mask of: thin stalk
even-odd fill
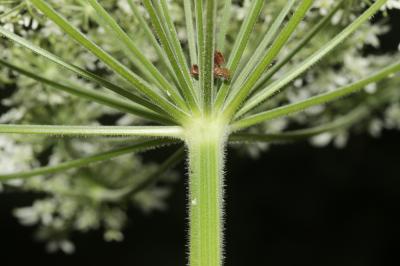
[[[184,76],[190,86],[192,96],[194,97],[196,95],[194,91],[193,83],[191,82],[192,80],[190,76],[189,69],[186,58],[177,33],[176,28],[173,22],[166,0],[160,0],[155,2],[161,2],[161,5],[162,17],[165,18],[166,24],[165,30],[169,33],[170,38],[171,37],[173,48],[174,46],[175,55],[177,58],[180,65],[183,69]]]
[[[158,18],[162,21],[161,26],[166,34],[167,39],[173,50],[175,58],[178,63],[187,87],[183,92],[189,104],[190,109],[192,110],[194,114],[198,114],[200,111],[200,106],[198,102],[197,94],[194,88],[194,84],[189,72],[189,67],[183,50],[174,24],[166,2],[166,0],[160,0],[152,3],[156,8]]]
[[[16,12],[20,12],[24,7],[25,9],[26,3],[24,0],[23,2],[22,2],[14,7],[1,14],[0,15],[0,21],[7,18],[9,16]]]
[[[92,81],[122,96],[134,102],[147,107],[152,110],[163,112],[158,106],[139,96],[123,88],[118,86],[95,74],[77,66],[67,62],[61,58],[51,53],[50,52],[35,45],[21,37],[0,27],[0,33],[9,39],[43,57],[50,61],[83,77],[88,80]]]
[[[61,126],[55,125],[24,125],[0,124],[0,134],[6,133],[21,134],[56,135],[54,136],[73,137],[71,136],[80,137],[102,136],[125,137],[129,137],[133,136],[142,137],[167,137],[180,138],[183,132],[182,128],[178,126],[75,126],[65,125]]]
[[[265,70],[271,63],[281,50],[290,37],[297,27],[315,0],[303,0],[299,5],[287,24],[277,37],[275,41],[257,66],[241,88],[237,93],[231,95],[231,97],[228,97],[227,102],[224,109],[224,114],[229,117],[233,117],[236,111],[248,95],[253,86],[254,86]]]
[[[10,5],[15,4],[20,0],[1,0],[1,4],[6,5]]]
[[[395,63],[373,74],[366,78],[354,83],[335,90],[333,91],[318,95],[296,103],[290,104],[257,114],[250,116],[233,123],[231,127],[232,131],[241,130],[260,123],[297,112],[313,106],[320,105],[343,97],[353,93],[361,89],[367,85],[371,83],[377,82],[395,73],[400,71],[400,61]]]
[[[35,7],[42,12],[72,38],[101,60],[119,75],[131,84],[139,91],[173,115],[182,121],[187,119],[188,115],[176,106],[163,97],[161,95],[142,79],[113,57],[91,41],[83,34],[50,6],[49,4],[42,0],[31,0]]]
[[[203,7],[203,0],[195,0],[195,10],[196,28],[197,40],[198,62],[198,67],[201,74],[204,70],[204,66],[205,62],[204,61],[205,56],[204,58],[203,52],[205,51],[204,45],[205,47],[204,28]],[[200,98],[201,104],[205,104],[201,101],[203,101],[203,89],[202,91],[204,81],[202,75],[199,75],[198,88],[201,97]]]
[[[371,113],[366,106],[362,106],[357,108],[349,113],[339,118],[327,123],[309,128],[289,131],[278,133],[269,133],[265,134],[261,133],[258,134],[254,133],[235,133],[230,136],[229,141],[230,143],[241,142],[247,143],[258,142],[265,142],[269,143],[272,142],[293,141],[305,139],[324,133],[329,132],[334,132],[342,130],[351,127],[355,123],[361,120]]]
[[[116,149],[111,151],[101,153],[70,161],[58,164],[53,166],[41,167],[30,171],[8,174],[0,174],[0,181],[2,182],[14,179],[23,179],[35,176],[42,175],[47,175],[56,173],[64,171],[75,168],[83,167],[88,165],[94,163],[111,159],[120,156],[135,152],[143,151],[155,148],[162,145],[168,144],[172,140],[162,139],[157,140],[152,140],[140,142],[130,146]]]
[[[218,50],[224,53],[226,37],[229,25],[229,23],[232,13],[232,0],[224,0],[224,3],[222,11],[222,18],[220,22],[219,23],[219,31],[217,35],[217,46]]]
[[[185,154],[185,150],[182,146],[162,163],[152,172],[148,174],[140,181],[128,186],[121,189],[109,191],[108,195],[109,195],[108,199],[119,199],[122,197],[128,197],[133,195],[139,192],[152,185],[164,175],[168,170],[173,168],[183,160]]]
[[[168,158],[153,171],[147,174],[139,180],[134,180],[132,183],[124,185],[124,188],[112,189],[102,186],[99,183],[93,184],[99,188],[95,194],[96,199],[103,201],[112,202],[120,202],[123,198],[127,199],[131,197],[149,187],[160,179],[170,169],[171,169],[181,162],[184,156],[184,148],[180,148]],[[78,195],[81,196],[91,196],[86,194],[84,195]]]
[[[101,23],[107,29],[109,29],[109,33],[113,34],[117,39],[117,45],[122,44],[125,49],[121,49],[127,54],[128,57],[134,59],[131,61],[137,62],[136,65],[143,73],[148,73],[148,77],[154,82],[161,88],[166,91],[166,94],[172,98],[175,104],[187,112],[187,107],[185,103],[180,95],[178,90],[171,85],[166,79],[150,61],[144,55],[138,48],[135,43],[125,32],[104,8],[99,4],[97,0],[88,0],[89,3],[97,13],[96,13],[99,19],[99,23]]]
[[[138,21],[141,28],[144,32],[147,38],[150,42],[155,50],[160,60],[160,61],[165,67],[169,75],[173,80],[176,85],[178,85],[179,84],[175,73],[164,51],[158,42],[147,22],[144,18],[139,9],[137,4],[134,3],[133,0],[128,0],[128,3],[131,9]]]
[[[286,86],[309,68],[315,64],[335,48],[337,47],[348,37],[355,31],[366,21],[374,14],[379,10],[381,6],[387,2],[387,0],[377,0],[374,4],[370,6],[367,10],[340,33],[304,61],[286,73],[282,78],[275,81],[259,92],[250,97],[236,115],[238,117],[244,114],[252,109],[262,102],[270,97]]]
[[[187,144],[189,152],[189,194],[190,244],[189,265],[194,266],[218,266],[222,265],[223,257],[223,171],[225,140],[225,129],[218,123],[214,124],[202,124],[197,127],[192,128],[188,131]]]
[[[166,116],[152,111],[146,108],[136,104],[130,101],[126,101],[105,93],[103,93],[97,90],[92,90],[84,88],[79,85],[76,85],[68,82],[68,84],[62,84],[41,76],[37,74],[32,72],[9,63],[1,59],[0,60],[0,64],[35,80],[41,82],[61,91],[80,97],[114,108],[118,110],[140,116],[157,122],[164,123],[168,124],[172,122],[170,118]]]
[[[150,17],[153,24],[155,30],[157,34],[165,52],[177,76],[180,88],[186,100],[188,101],[189,107],[194,113],[198,113],[199,107],[194,91],[192,82],[190,78],[189,71],[187,64],[181,61],[177,55],[179,53],[177,45],[173,38],[170,37],[171,29],[165,29],[165,26],[161,20],[163,19],[164,15],[159,15],[155,8],[153,4],[150,0],[143,0],[143,3]],[[180,43],[179,48],[180,50]]]
[[[233,81],[234,86],[232,89],[233,92],[236,92],[242,85],[245,81],[248,76],[251,72],[256,66],[260,59],[266,52],[267,48],[271,43],[276,35],[279,29],[282,25],[285,19],[288,15],[292,8],[296,2],[296,0],[289,0],[285,5],[270,27],[269,28],[262,40],[240,73],[236,80]]]
[[[329,22],[334,15],[339,9],[341,7],[345,0],[341,0],[332,8],[328,14],[323,17],[314,27],[309,30],[306,34],[291,50],[285,57],[276,64],[258,81],[254,91],[256,91],[264,86],[276,72],[277,72],[285,65],[304,47],[305,47],[314,36],[323,29],[325,25]]]
[[[215,94],[214,87],[214,56],[215,34],[216,5],[218,4],[213,0],[206,0],[206,8],[205,39],[204,38],[205,43],[203,47],[202,55],[203,57],[204,67],[200,73],[202,77],[203,82],[202,83],[203,98],[204,98],[203,102],[204,106],[203,105],[204,112],[207,116],[211,113],[214,95]]]
[[[140,72],[142,77],[147,81],[158,86],[158,87],[162,87],[159,82],[150,71],[149,65],[153,65],[139,50],[136,44],[111,16],[96,0],[76,0],[85,8],[91,8],[93,12],[89,12],[88,17],[90,16],[93,19],[108,33],[106,34],[112,35],[112,38],[110,38],[112,45],[119,46],[121,50],[124,54],[130,61]],[[159,71],[156,69],[157,73]]]
[[[238,66],[249,40],[250,36],[260,14],[265,2],[264,0],[254,0],[249,8],[246,18],[241,27],[237,37],[236,38],[232,51],[230,55],[226,66],[230,71],[232,76],[235,76]],[[216,110],[219,110],[223,105],[231,87],[229,83],[225,82],[221,87],[218,92],[216,99],[215,106]]]
[[[187,36],[189,49],[190,59],[191,65],[198,64],[197,50],[196,47],[196,39],[194,29],[193,18],[192,5],[191,0],[184,0],[184,7],[185,17]]]
[[[196,41],[196,35],[194,26],[193,21],[192,0],[184,0],[184,6],[185,18],[187,35],[189,50],[190,64],[191,66],[200,64],[198,62],[198,55],[199,51],[197,50]],[[200,102],[203,100],[201,100],[202,94],[200,88],[199,90],[199,85],[197,80],[193,80],[193,84],[200,107],[201,106]]]

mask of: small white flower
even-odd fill
[[[383,122],[381,120],[375,119],[371,121],[369,125],[369,131],[371,135],[375,137],[379,137],[381,134],[381,133],[383,126]]]
[[[346,146],[349,136],[348,132],[344,131],[343,131],[334,138],[334,143],[335,147],[342,149],[343,148]]]
[[[400,0],[388,0],[386,4],[381,8],[382,10],[389,9],[400,9]]]
[[[312,145],[319,147],[323,147],[327,145],[331,142],[333,136],[331,135],[333,134],[326,132],[328,133],[323,133],[316,136],[312,138],[311,137],[310,143],[311,141]]]
[[[120,231],[114,230],[107,230],[104,234],[104,239],[109,242],[113,241],[120,242],[124,240],[124,236]]]
[[[125,0],[119,0],[117,4],[120,9],[124,11],[123,12],[129,15],[132,15],[132,10],[129,5],[129,3]]]
[[[75,247],[73,243],[71,241],[67,240],[64,240],[59,242],[60,249],[67,254],[71,254],[74,253],[75,249]]]
[[[377,85],[376,83],[372,83],[370,84],[365,87],[365,91],[370,94],[374,94],[377,90]]]
[[[327,15],[332,6],[334,5],[335,1],[336,0],[319,0],[315,3],[315,7],[319,8],[319,11],[321,15]]]
[[[19,208],[14,210],[14,216],[17,217],[20,223],[27,226],[36,224],[39,220],[39,217],[36,211],[33,207],[26,207],[22,208]]]
[[[67,240],[62,240],[58,241],[51,241],[47,244],[46,249],[48,252],[53,253],[58,251],[59,250],[60,250],[67,254],[71,254],[75,252],[75,247],[73,243],[71,241]]]

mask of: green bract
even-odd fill
[[[96,1],[70,0],[46,1],[40,0],[0,1],[0,35],[6,38],[1,40],[0,81],[6,95],[1,103],[7,108],[0,118],[0,159],[2,187],[15,187],[25,191],[45,192],[49,197],[35,201],[32,206],[16,209],[15,214],[23,224],[39,224],[38,238],[49,241],[48,249],[72,252],[74,247],[67,237],[74,230],[84,231],[103,227],[105,240],[122,240],[127,208],[133,204],[147,211],[164,207],[162,200],[168,193],[167,187],[155,186],[160,179],[172,183],[176,176],[169,171],[187,156],[189,164],[189,265],[216,266],[223,264],[223,197],[225,148],[232,143],[241,143],[250,154],[256,154],[268,143],[310,138],[318,146],[334,140],[338,146],[345,144],[350,129],[365,129],[377,136],[383,127],[400,128],[399,84],[400,60],[399,53],[363,56],[365,46],[379,47],[378,35],[386,32],[389,28],[380,22],[372,24],[369,19],[380,10],[400,7],[398,0],[356,1],[297,0],[283,1],[244,0],[239,3],[228,0],[141,1],[125,0]],[[125,156],[166,145],[187,146],[187,155],[181,146],[160,165],[142,163],[139,156]],[[215,64],[214,55],[217,51],[225,55],[226,64]],[[230,73],[229,80],[215,73],[225,67]],[[294,124],[303,128],[291,131],[285,129]],[[198,75],[189,72],[194,65],[198,65]],[[384,114],[383,119],[375,116],[377,110]]]

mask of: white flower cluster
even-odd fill
[[[388,25],[378,21],[374,24],[370,22],[366,23],[337,48],[303,75],[296,80],[282,92],[259,107],[258,110],[264,110],[285,104],[299,101],[324,92],[331,91],[366,77],[370,74],[392,63],[400,55],[384,54],[375,54],[365,55],[366,46],[370,49],[380,49],[380,35],[387,33],[390,29]],[[351,112],[356,107],[364,105],[371,99],[376,98],[381,103],[370,107],[369,115],[358,121],[354,127],[344,127],[335,131],[324,133],[311,139],[312,144],[318,146],[324,146],[331,143],[338,147],[344,147],[350,134],[350,130],[366,130],[373,136],[378,136],[384,128],[392,129],[397,128],[396,118],[400,96],[398,92],[399,79],[394,78],[392,82],[373,83],[365,87],[365,93],[358,94],[331,104],[308,109],[301,113],[277,120],[269,121],[257,128],[250,129],[255,133],[278,133],[284,131],[288,128],[304,128],[322,125],[333,121]],[[274,76],[273,81],[283,77],[287,71],[293,69],[335,36],[365,8],[366,2],[358,6],[358,11],[353,1],[345,2],[344,7],[335,14],[328,25],[321,31],[285,66]],[[320,21],[338,1],[324,0],[319,0],[314,3],[313,9],[306,17],[295,34],[280,54],[277,62],[291,52],[294,47],[308,32],[315,21]],[[267,148],[266,144],[255,144],[249,149],[247,144],[243,148],[253,155]],[[386,8],[398,8],[398,1],[388,2]],[[269,7],[263,12],[275,14],[276,12]],[[392,97],[386,97],[382,90],[388,91]],[[385,106],[390,102],[394,102],[385,111]],[[351,9],[346,9],[348,4]]]
[[[388,0],[386,4],[384,5],[383,9],[400,9],[400,0]]]
[[[34,201],[32,205],[15,209],[14,214],[23,225],[37,225],[36,236],[38,240],[47,242],[47,250],[51,252],[60,251],[67,253],[73,253],[76,246],[68,239],[73,231],[84,232],[91,230],[102,230],[105,241],[122,241],[124,237],[123,230],[127,221],[126,213],[127,209],[126,203],[147,212],[163,209],[170,189],[166,184],[176,181],[175,174],[168,171],[159,176],[164,185],[152,184],[135,193],[121,193],[128,188],[141,185],[148,176],[158,170],[155,165],[141,162],[139,156],[126,156],[82,169],[71,170],[67,172],[35,177],[25,180],[19,179],[0,183],[0,191],[8,188],[47,194],[46,198]],[[121,114],[111,109],[58,91],[48,86],[2,67],[0,71],[0,95],[5,94],[10,95],[0,100],[0,107],[6,108],[6,112],[0,113],[0,123],[25,124],[65,124],[98,125],[103,117],[118,117],[114,123],[129,125],[137,123],[139,118],[128,114]],[[112,149],[122,144],[111,139],[71,139],[36,137],[19,137],[4,135],[0,137],[0,166],[2,174],[25,171],[42,166],[53,166],[66,161]],[[32,9],[11,13],[5,18],[1,14],[18,5],[2,5],[0,0],[0,17],[3,26],[19,35],[56,54],[65,60],[90,70],[104,72],[104,78],[116,83],[121,82],[111,73],[104,71],[105,67],[96,58],[65,36],[59,28]],[[1,57],[14,64],[23,67],[59,82],[69,82],[89,89],[101,89],[92,83],[83,80],[74,74],[59,68],[45,59],[2,38],[0,44]],[[87,5],[81,6],[78,1],[60,0],[50,2],[73,23],[82,29],[97,43],[112,53],[118,54],[118,47],[110,44],[105,32],[92,18],[91,10]],[[153,60],[158,60],[147,41],[131,13],[126,0],[110,0],[104,4],[106,8],[112,11],[115,18],[136,37],[140,47],[145,47],[145,55]]]

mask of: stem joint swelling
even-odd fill
[[[227,127],[225,122],[200,119],[195,121],[186,127],[186,141],[189,153],[189,203],[190,233],[190,246],[189,265],[194,266],[222,266],[223,250],[223,177],[224,151],[227,138]]]

